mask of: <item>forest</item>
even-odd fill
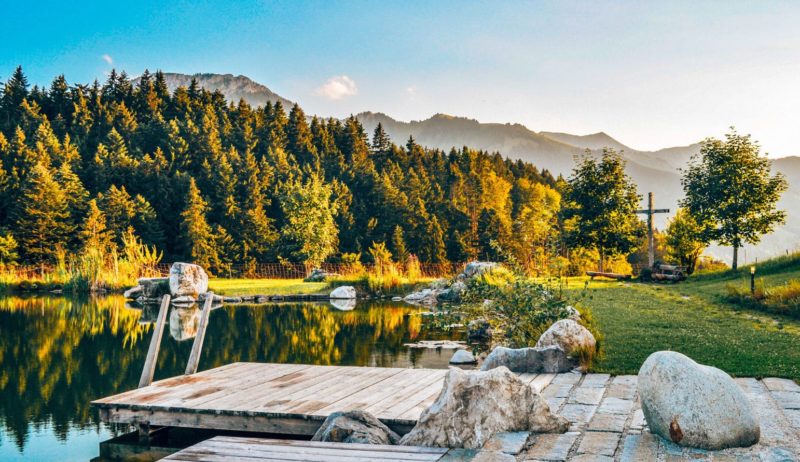
[[[0,97],[0,262],[1,266],[81,264],[95,274],[96,268],[122,261],[144,263],[184,260],[199,263],[214,273],[230,272],[232,264],[246,270],[264,262],[296,262],[314,266],[324,262],[371,263],[380,261],[437,263],[501,259],[534,274],[579,274],[592,265],[624,272],[647,258],[645,226],[636,213],[642,197],[625,171],[625,160],[610,148],[578,158],[570,179],[555,176],[533,165],[467,147],[453,148],[448,152],[419,145],[411,136],[400,146],[378,125],[370,135],[354,116],[344,119],[308,117],[298,105],[286,109],[279,102],[255,108],[201,88],[195,81],[170,93],[162,73],[145,72],[134,82],[123,72],[112,71],[104,83],[70,85],[61,74],[46,88],[30,85],[20,66],[2,86]],[[682,207],[663,234],[656,235],[657,256],[694,268],[704,248],[713,241],[734,247],[734,269],[737,249],[784,222],[785,213],[774,208],[787,183],[781,175],[770,176],[770,161],[760,155],[758,145],[733,130],[724,141],[708,138],[684,175]]]
[[[106,82],[71,86],[62,75],[55,78],[49,88],[30,87],[20,67],[4,85],[0,105],[0,261],[30,264],[51,263],[97,246],[123,252],[127,242],[135,240],[160,251],[166,261],[189,259],[217,271],[229,264],[287,261],[317,264],[324,261],[369,260],[368,248],[382,242],[399,262],[413,255],[422,262],[459,262],[475,258],[494,258],[501,247],[530,263],[558,250],[559,180],[532,165],[464,147],[446,152],[421,147],[411,138],[398,147],[379,126],[370,136],[353,116],[345,120],[309,118],[298,105],[286,109],[279,103],[253,108],[243,101],[229,103],[219,92],[208,92],[194,83],[170,93],[160,72],[143,74],[135,85],[124,73],[111,72]]]

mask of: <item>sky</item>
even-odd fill
[[[103,80],[112,67],[136,77],[145,69],[185,73],[208,72],[246,75],[288,99],[299,102],[308,114],[342,117],[364,111],[382,112],[400,120],[421,120],[438,113],[469,117],[484,122],[521,123],[533,130],[586,134],[604,131],[634,149],[649,150],[693,143],[709,136],[720,137],[733,125],[742,133],[750,133],[772,158],[800,154],[796,135],[800,123],[800,2],[721,1],[497,2],[445,1],[278,1],[121,1],[109,2],[8,2],[0,14],[0,81],[5,81],[17,65],[21,65],[32,84],[48,85],[57,74],[64,74],[71,84]]]

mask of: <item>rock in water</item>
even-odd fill
[[[463,350],[459,349],[453,355],[450,360],[450,364],[475,364],[477,361],[473,354],[467,350]]]
[[[341,299],[345,300],[357,298],[357,293],[355,288],[351,286],[341,286],[336,288],[330,293],[329,298],[332,299]]]
[[[171,294],[169,278],[139,278],[138,283],[142,288],[142,296],[146,298],[155,299],[160,299],[164,295]]]
[[[430,306],[438,304],[438,297],[442,290],[440,289],[432,289],[428,288],[415,292],[414,292],[405,296],[404,301],[410,304]]]
[[[699,364],[683,354],[669,351],[660,351],[650,355],[640,369],[638,376],[638,388],[644,415],[647,421],[650,431],[683,446],[713,450],[735,447],[749,446],[757,443],[760,437],[760,427],[747,398],[731,377],[720,369]]]
[[[350,311],[356,308],[357,302],[355,299],[331,299],[330,302],[333,307],[338,310],[343,311]]]
[[[536,348],[545,348],[551,346],[560,346],[570,356],[576,349],[583,349],[593,351],[596,347],[596,340],[589,330],[571,319],[563,319],[556,322],[542,334],[536,344]]]
[[[560,373],[569,371],[577,366],[577,362],[569,357],[560,346],[552,346],[544,348],[529,348],[513,349],[499,346],[494,348],[481,366],[481,370],[489,370],[504,366],[514,372],[523,373]]]
[[[123,293],[124,298],[127,299],[135,299],[142,295],[143,289],[141,285],[137,285],[127,290]]]
[[[467,371],[451,367],[445,379],[443,388],[436,400],[420,417],[415,427],[403,437],[400,444],[432,447],[479,448],[496,433],[508,431],[565,432],[569,426],[568,420],[551,412],[546,401],[531,387],[506,368],[502,367],[485,372]]]
[[[173,297],[188,296],[196,298],[201,294],[208,291],[208,276],[201,266],[193,264],[176,262],[170,267],[169,284],[170,291]]]
[[[353,410],[345,412],[335,412],[329,415],[314,435],[312,441],[376,444],[397,444],[400,440],[399,436],[371,414],[360,410]]]

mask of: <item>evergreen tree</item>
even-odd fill
[[[392,234],[392,244],[393,252],[398,262],[405,263],[409,257],[409,253],[407,249],[405,241],[402,227],[400,225],[396,225]]]
[[[188,257],[195,263],[206,268],[210,268],[220,261],[215,244],[215,237],[210,226],[206,220],[206,214],[208,210],[208,205],[202,197],[193,177],[190,181],[189,189],[186,197],[185,208],[181,214],[182,221],[181,226],[184,249],[184,256]]]
[[[313,265],[319,265],[329,256],[336,251],[338,240],[337,236],[338,232],[335,221],[336,209],[335,205],[331,199],[332,189],[330,185],[324,183],[321,177],[313,173],[306,181],[293,180],[284,186],[284,192],[281,198],[281,206],[285,219],[285,223],[281,230],[281,240],[282,256],[292,261],[302,262]]]
[[[68,201],[66,195],[60,185],[55,181],[51,172],[44,165],[36,164],[25,179],[22,190],[21,198],[15,215],[16,219],[13,234],[19,240],[21,256],[27,261],[32,263],[51,262],[55,259],[54,249],[60,248],[65,250],[70,233],[75,230],[69,223],[70,214]]]
[[[83,246],[84,252],[96,252],[100,255],[104,255],[110,248],[111,244],[111,236],[108,231],[106,224],[106,219],[105,215],[98,206],[96,199],[91,199],[88,203],[88,208],[86,217],[81,227],[80,235]]]

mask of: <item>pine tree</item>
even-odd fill
[[[385,156],[389,154],[391,149],[392,145],[391,141],[388,135],[383,128],[382,124],[379,122],[376,127],[373,133],[371,148],[373,153],[377,155]]]
[[[21,256],[27,261],[33,263],[49,262],[54,260],[56,250],[66,248],[68,237],[74,230],[69,223],[69,207],[66,195],[60,185],[55,181],[51,172],[44,165],[36,164],[25,179],[22,190],[21,198],[15,215],[16,219],[13,234],[19,240]]]
[[[111,247],[111,236],[106,225],[106,216],[98,207],[96,199],[91,199],[88,203],[87,214],[80,231],[80,236],[84,252],[95,252],[103,256]]]
[[[195,263],[206,268],[210,268],[220,260],[215,245],[215,237],[206,219],[206,215],[208,208],[207,202],[203,199],[194,179],[191,178],[185,204],[185,208],[181,214],[181,225],[184,256],[188,257]]]
[[[398,262],[405,263],[409,256],[405,241],[402,227],[398,224],[394,229],[392,236],[392,244],[393,252]]]

